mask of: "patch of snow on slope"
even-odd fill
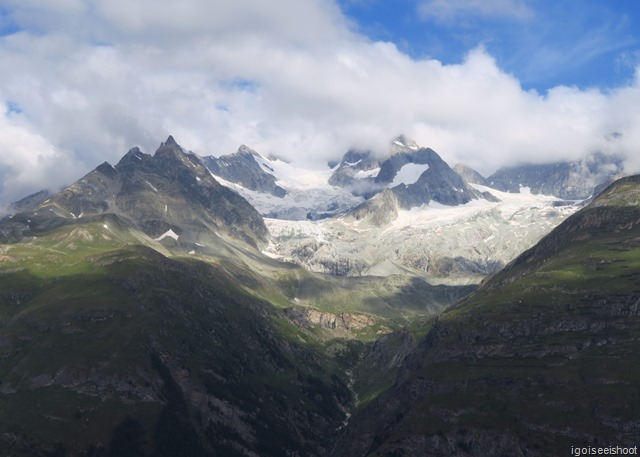
[[[371,177],[375,177],[379,174],[380,170],[380,167],[379,167],[369,170],[360,170],[354,174],[354,178],[361,179],[369,178]]]
[[[404,184],[407,185],[415,183],[423,173],[429,169],[429,164],[416,164],[410,163],[403,166],[397,173],[389,187],[394,187],[400,184]]]
[[[500,192],[483,186],[473,185],[480,192],[489,191],[502,201],[471,200],[467,205],[447,206],[435,202],[408,210],[398,210],[398,217],[385,226],[379,227],[369,223],[366,218],[357,220],[350,215],[318,221],[291,221],[268,219],[264,220],[271,234],[271,243],[266,250],[269,255],[299,264],[313,271],[354,276],[363,275],[377,275],[384,276],[409,272],[422,276],[433,283],[463,284],[476,283],[498,270],[522,252],[530,247],[577,209],[575,205],[557,206],[558,199],[551,196]]]
[[[262,215],[278,219],[303,220],[310,218],[315,219],[341,213],[356,206],[364,201],[363,197],[355,196],[345,189],[329,185],[328,180],[332,170],[315,170],[300,168],[279,160],[262,159],[265,165],[274,170],[274,175],[277,179],[277,184],[286,190],[287,194],[282,198],[248,189],[212,174],[215,179],[223,185],[232,189],[249,201]],[[254,156],[257,160],[261,159]]]
[[[167,237],[172,238],[177,241],[179,237],[171,228],[170,230],[166,232],[157,238],[153,239],[156,241],[160,241]]]
[[[274,175],[275,171],[272,165],[273,162],[277,162],[277,160],[272,160],[266,159],[259,155],[254,154],[253,157],[256,162],[260,165],[263,170],[264,171],[268,173]]]

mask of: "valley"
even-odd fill
[[[592,202],[534,193],[523,175],[516,194],[462,177],[434,152],[399,136],[386,157],[347,153],[343,161],[324,170],[302,172],[277,159],[266,159],[245,146],[231,156],[202,158],[185,150],[170,136],[152,156],[134,147],[114,167],[106,162],[61,192],[39,194],[14,205],[16,211],[0,220],[0,453],[21,456],[265,456],[474,455],[496,438],[495,453],[526,448],[529,456],[559,449],[566,442],[552,437],[561,432],[580,442],[588,431],[628,443],[634,432],[636,362],[628,352],[635,344],[635,274],[636,180],[619,181]],[[584,414],[587,403],[601,408],[572,431],[546,425],[572,387],[550,395],[542,416],[521,416],[533,400],[564,384],[581,386],[575,397],[577,412]],[[630,398],[627,410],[614,401],[620,391]],[[472,384],[474,394],[463,393]]]

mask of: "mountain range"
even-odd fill
[[[152,156],[133,147],[115,166],[105,163],[57,194],[39,193],[13,205],[13,214],[0,219],[0,454],[21,456],[169,456],[560,455],[572,445],[611,444],[631,445],[638,434],[638,398],[636,246],[638,178],[618,180],[585,206],[574,203],[574,174],[530,174],[556,183],[536,186],[524,171],[511,171],[519,187],[504,189],[465,166],[449,167],[436,152],[399,136],[385,157],[353,150],[324,170],[306,170],[242,146],[234,155],[204,158],[185,150],[170,136]],[[616,160],[599,156],[596,168],[570,166],[589,175],[594,187],[610,181],[620,170]],[[559,195],[543,194],[550,187]]]
[[[107,213],[126,220],[147,235],[155,238],[171,231],[176,239],[180,235],[190,243],[195,243],[200,237],[233,236],[255,246],[266,242],[268,232],[261,217],[254,208],[238,195],[216,181],[198,158],[184,152],[171,136],[158,149],[153,157],[143,153],[137,148],[132,148],[115,167],[105,162],[77,182],[38,205],[36,211],[19,213],[4,223],[0,233],[6,237],[17,239],[66,223],[70,219],[79,219]]]
[[[401,136],[392,141],[386,155],[378,156],[370,151],[349,150],[340,161],[329,163],[326,170],[305,170],[241,147],[237,153],[219,158],[205,158],[205,163],[216,162],[211,168],[216,178],[248,199],[264,217],[272,237],[266,252],[277,258],[295,263],[313,271],[336,275],[354,276],[411,274],[435,283],[458,284],[477,284],[486,276],[496,272],[577,209],[580,201],[589,197],[597,186],[609,183],[621,172],[621,165],[616,158],[596,156],[597,164],[591,166],[575,163],[542,165],[525,165],[503,170],[486,179],[470,168],[458,165],[452,169],[434,150],[420,147],[413,141]],[[491,185],[489,181],[499,174],[519,183],[515,186]],[[273,194],[273,184],[278,182],[279,196]],[[576,195],[576,182],[580,182],[582,194]],[[555,172],[558,168],[572,171],[563,174]],[[439,243],[423,242],[438,237]],[[541,188],[541,182],[554,183]],[[546,194],[547,187],[555,191]]]

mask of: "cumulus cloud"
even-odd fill
[[[0,102],[6,107],[0,118],[0,171],[5,178],[0,201],[8,201],[45,186],[55,187],[77,178],[105,160],[115,164],[128,148],[138,145],[150,153],[170,133],[186,148],[203,155],[231,153],[244,143],[262,153],[323,166],[352,147],[384,151],[393,137],[403,133],[438,151],[449,163],[464,162],[486,174],[503,165],[579,158],[594,151],[620,153],[633,160],[640,124],[636,108],[640,100],[640,83],[638,77],[625,87],[609,91],[556,87],[543,94],[524,90],[517,79],[500,69],[493,57],[482,47],[471,50],[462,62],[447,65],[434,59],[413,59],[388,42],[374,42],[358,34],[334,2],[317,0],[231,1],[182,0],[162,2],[113,0],[44,2],[23,1],[11,3],[12,18],[22,30],[0,38],[0,59],[9,71],[0,72]],[[487,4],[517,6],[521,2],[496,0]]]
[[[44,183],[51,181],[51,175],[55,174],[64,179],[71,179],[73,170],[69,169],[67,161],[63,153],[55,148],[51,143],[34,131],[30,125],[18,114],[12,110],[16,109],[5,105],[5,114],[0,117],[0,195],[7,197],[2,206],[11,201],[26,195],[36,188],[41,189]]]

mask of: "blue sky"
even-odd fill
[[[392,41],[402,50],[415,58],[434,58],[446,63],[461,62],[468,51],[477,46],[484,46],[501,68],[517,77],[524,87],[544,91],[558,85],[575,85],[579,87],[613,87],[625,84],[632,78],[635,66],[640,60],[640,2],[632,0],[609,1],[601,0],[531,0],[527,1],[495,0],[428,1],[400,0],[393,2],[382,0],[341,0],[341,6],[362,33],[374,40]]]
[[[637,0],[270,0],[0,0],[0,206],[44,187],[55,189],[72,182],[105,160],[114,163],[133,145],[151,154],[170,133],[184,147],[203,155],[229,154],[242,143],[265,155],[274,155],[312,167],[324,167],[353,147],[385,153],[392,139],[401,133],[436,151],[451,165],[462,162],[487,175],[505,165],[582,159],[596,152],[620,155],[629,172],[640,172],[640,14]]]

